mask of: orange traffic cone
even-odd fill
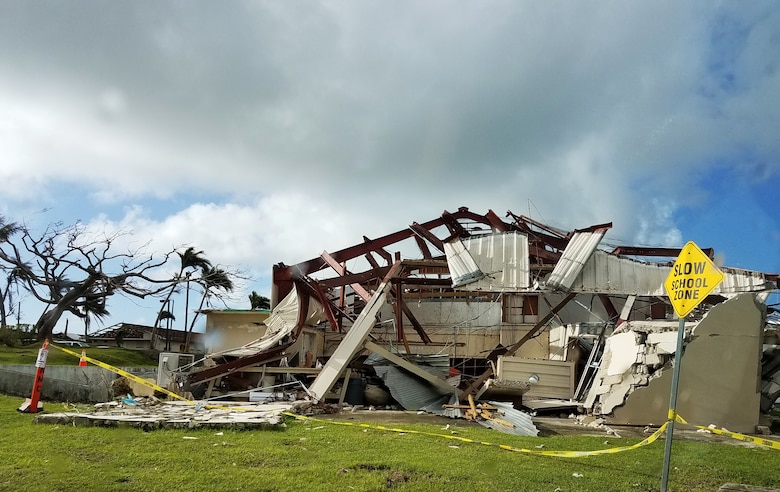
[[[31,397],[31,398],[26,399],[17,410],[23,413],[35,413],[43,411],[43,406],[40,399],[44,374],[48,352],[49,342],[47,338],[38,353],[38,357],[35,365],[36,371]]]
[[[79,367],[85,367],[88,365],[86,359],[86,350],[82,348],[82,352],[79,363]]]

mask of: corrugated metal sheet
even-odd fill
[[[666,296],[663,284],[670,271],[670,267],[657,265],[615,256],[600,250],[596,250],[587,261],[578,277],[571,285],[571,290],[582,292],[617,293],[651,296]]]
[[[503,413],[499,418],[513,424],[513,428],[494,421],[488,420],[477,420],[481,425],[501,432],[521,436],[538,436],[538,430],[533,423],[531,416],[524,412],[514,409],[512,403],[505,402],[487,401],[488,404],[497,408]]]
[[[723,282],[715,289],[714,293],[729,294],[736,294],[744,292],[754,292],[772,289],[772,283],[767,281],[763,273],[759,272],[726,267],[721,268],[725,275]]]
[[[597,249],[585,264],[580,274],[570,287],[571,291],[588,292],[633,294],[645,296],[667,296],[663,285],[671,270],[671,266],[652,264],[613,255]],[[772,282],[768,282],[763,273],[759,272],[724,267],[720,269],[725,273],[724,281],[712,292],[715,294],[732,295],[744,292],[756,292],[773,288]]]
[[[458,405],[457,389],[453,387],[452,392],[446,394],[439,388],[421,378],[417,377],[393,364],[386,359],[376,354],[372,354],[364,361],[368,365],[373,366],[376,373],[382,380],[389,390],[394,399],[404,408],[408,410],[423,410],[427,412],[454,418],[462,416],[462,412],[458,409],[442,407],[446,404],[451,405]],[[435,375],[443,374],[435,355],[431,360],[434,364],[430,367],[424,363],[426,356],[417,356],[415,361],[419,367]],[[445,355],[447,359],[447,367],[449,367],[449,357]]]
[[[527,237],[519,233],[497,233],[478,236],[462,240],[463,244],[475,262],[480,271],[484,273],[484,277],[467,285],[463,290],[477,291],[508,292],[520,292],[528,289],[530,282],[529,250]]]
[[[448,266],[452,280],[452,286],[457,287],[470,284],[486,276],[479,268],[470,254],[460,240],[455,240],[450,242],[444,243],[444,250],[447,260]]]
[[[571,239],[546,282],[546,288],[553,290],[569,291],[572,285],[593,253],[600,243],[606,232],[606,229],[600,229],[590,232],[576,232]]]

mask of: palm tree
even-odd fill
[[[160,321],[166,321],[166,327],[167,325],[166,333],[165,350],[170,352],[170,345],[171,331],[170,324],[176,320],[174,314],[167,310],[161,310],[158,314]],[[156,341],[152,338],[152,345]]]
[[[86,340],[92,319],[103,319],[109,316],[110,314],[106,307],[106,298],[92,295],[87,295],[80,309],[75,314],[84,319],[84,335]]]
[[[270,309],[270,299],[264,296],[259,295],[256,291],[252,291],[252,293],[248,296],[251,306],[251,310],[262,309]]]
[[[195,324],[198,315],[206,303],[213,294],[220,298],[223,295],[218,291],[224,291],[224,293],[229,293],[235,288],[228,272],[222,269],[211,267],[203,271],[202,277],[198,280],[201,284],[203,288],[203,294],[198,308],[195,313],[188,329],[185,344],[185,352],[188,352],[191,338],[191,334]]]
[[[190,274],[184,275],[185,270],[192,269],[199,269],[205,272],[211,268],[211,262],[206,258],[203,251],[196,251],[194,247],[189,247],[183,252],[177,252],[180,259],[180,272],[174,277],[174,281],[166,297],[162,302],[164,306],[168,306],[172,296],[182,281],[188,281]],[[154,342],[157,328],[162,320],[158,313],[152,332],[152,337],[149,348],[154,349]]]

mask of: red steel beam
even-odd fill
[[[666,257],[678,257],[681,251],[681,248],[648,247],[624,246],[620,246],[615,248],[611,253],[615,255],[630,256]],[[714,258],[714,248],[703,248],[702,250],[710,259]]]
[[[401,306],[402,311],[407,317],[412,324],[422,341],[426,344],[432,343],[432,341],[424,330],[422,326],[416,318],[404,300],[399,297],[397,301]]]
[[[321,256],[326,262],[332,268],[341,276],[343,276],[348,273],[346,269],[333,258],[327,251],[323,251]],[[367,302],[371,299],[371,296],[365,288],[363,288],[361,284],[357,283],[351,283],[350,285],[357,294]]]
[[[370,252],[375,252],[382,255],[381,249],[412,237],[415,232],[407,228],[370,241],[365,237],[363,242],[330,254],[338,262],[346,261]],[[327,265],[322,258],[318,257],[290,266],[281,263],[274,266],[274,283],[287,280],[297,275],[306,275],[324,269]],[[470,212],[466,207],[462,207],[451,214],[453,218],[470,220],[491,226],[491,222],[485,216]],[[440,217],[418,224],[423,229],[428,231],[445,224],[444,218]]]
[[[414,238],[422,254],[425,259],[431,259],[432,257],[430,250],[427,245],[424,239],[417,235],[414,235]]]
[[[410,230],[414,232],[414,234],[428,241],[441,251],[444,252],[443,241],[436,236],[429,230],[416,222],[413,222],[409,227]]]

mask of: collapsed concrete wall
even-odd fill
[[[631,322],[624,324],[606,340],[605,350],[592,386],[585,401],[585,407],[592,410],[593,414],[608,415],[617,407],[623,404],[627,396],[638,388],[647,386],[652,379],[660,376],[664,367],[671,367],[670,361],[675,357],[678,322],[658,321],[656,322]],[[696,325],[691,322],[685,326],[687,337]]]
[[[690,340],[685,347],[681,361],[677,408],[678,413],[690,422],[702,425],[714,424],[732,431],[745,433],[754,432],[759,420],[760,406],[760,379],[762,340],[766,306],[756,300],[755,294],[742,294],[712,308],[694,329]],[[613,391],[626,401],[621,403],[610,400],[610,405],[594,406],[594,410],[605,416],[612,411],[608,419],[611,423],[644,425],[662,423],[667,417],[673,369],[670,359],[648,376],[646,385],[634,385],[631,391],[620,395],[617,387]],[[607,392],[599,395],[599,401],[606,402],[611,395]],[[649,367],[644,360],[630,365]],[[591,392],[601,391],[595,383]],[[611,363],[602,360],[602,366],[607,367]],[[643,371],[635,368],[634,373]]]
[[[96,366],[81,367],[77,366],[50,366],[45,369],[41,398],[47,401],[53,401],[95,403],[109,401],[114,397],[111,384],[118,376],[112,372]],[[35,377],[36,369],[35,365],[6,365],[0,373],[0,393],[24,397],[30,397]],[[156,379],[156,368],[123,368],[123,370],[144,378]]]

